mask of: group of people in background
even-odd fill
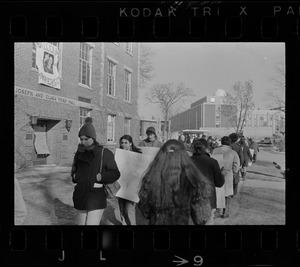
[[[217,143],[212,137],[207,138],[203,136],[194,140],[189,149],[191,153],[187,154],[187,146],[183,140],[170,139],[163,143],[157,140],[157,136],[154,127],[150,127],[146,130],[147,138],[135,146],[130,135],[124,135],[119,140],[119,148],[137,153],[143,153],[138,147],[159,147],[158,152],[141,178],[138,194],[139,198],[138,203],[123,198],[117,197],[118,211],[123,225],[136,225],[136,207],[140,210],[141,214],[147,219],[151,225],[185,225],[189,224],[204,225],[213,224],[213,220],[218,217],[225,218],[230,217],[230,198],[237,194],[239,179],[245,179],[249,163],[256,160],[259,148],[250,138],[248,142],[245,138],[234,133],[221,138],[221,144]],[[71,172],[72,179],[75,184],[73,195],[74,206],[77,211],[77,225],[99,225],[104,211],[107,206],[107,199],[103,185],[110,184],[118,180],[121,174],[114,158],[114,154],[110,150],[105,148],[97,142],[96,133],[91,118],[87,118],[85,123],[78,132],[80,143],[75,154]],[[225,205],[219,203],[218,193],[221,187],[225,196]],[[223,159],[222,167],[213,156],[219,154]],[[252,157],[250,147],[255,151]]]

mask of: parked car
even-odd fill
[[[272,144],[272,141],[270,137],[265,137],[264,139],[258,142],[258,144],[268,144],[268,145]]]

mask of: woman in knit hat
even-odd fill
[[[96,140],[96,132],[92,123],[92,119],[88,117],[79,131],[80,144],[78,146],[77,152],[75,153],[74,162],[72,168],[71,174],[73,181],[76,185],[74,189],[73,197],[74,207],[77,211],[77,225],[99,225],[104,211],[107,205],[106,195],[104,189],[103,184],[110,184],[119,179],[120,175],[113,153],[109,150],[101,146]],[[100,163],[102,160],[102,170],[100,170]],[[101,158],[103,148],[103,158]]]
[[[140,142],[139,145],[139,146],[146,147],[160,147],[164,144],[163,143],[157,140],[157,136],[155,130],[155,128],[151,126],[152,127],[148,127],[146,131],[147,137],[147,138]]]

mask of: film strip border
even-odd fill
[[[123,40],[160,41],[216,41],[220,40],[229,41],[280,41],[299,40],[300,36],[300,2],[285,1],[279,2],[219,2],[215,1],[209,2],[192,1],[188,2],[179,1],[135,2],[75,2],[44,2],[12,2],[0,3],[2,12],[1,21],[1,31],[5,38],[15,41],[36,39],[37,38],[70,41],[81,39],[100,41]]]
[[[287,63],[294,60],[294,52],[299,50],[300,22],[300,2],[231,2],[227,3],[211,2],[189,2],[189,6],[179,1],[171,3],[166,1],[156,2],[72,2],[63,3],[13,2],[0,3],[0,27],[3,40],[9,42],[41,40],[74,41],[82,40],[97,41],[182,41],[208,42],[219,41],[233,42],[238,41],[287,42]],[[94,227],[72,227],[48,226],[16,227],[1,221],[0,235],[1,249],[1,263],[14,265],[27,264],[47,265],[84,264],[115,266],[120,265],[169,265],[178,266],[225,265],[284,264],[299,265],[300,253],[300,229],[297,211],[289,207],[293,199],[297,200],[295,189],[299,182],[295,181],[291,185],[287,178],[287,226],[229,226],[224,228],[216,227],[138,227],[127,228],[111,227],[106,228]],[[296,74],[288,63],[287,88],[294,87]],[[295,90],[289,92],[290,99],[297,99]],[[295,70],[300,69],[298,61]],[[299,59],[299,51],[296,58]]]
[[[177,266],[185,264],[189,266],[214,265],[283,265],[288,264],[292,265],[299,264],[300,246],[300,229],[283,229],[282,227],[270,226],[262,228],[246,226],[221,228],[217,227],[169,227],[163,226],[146,228],[137,226],[132,228],[108,227],[84,227],[66,227],[17,227],[6,233],[1,234],[1,241],[6,243],[5,249],[1,253],[2,261],[10,265],[29,264],[46,264],[50,265],[69,264],[79,265],[83,264],[115,266],[121,265],[126,266]]]

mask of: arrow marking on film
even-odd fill
[[[174,256],[181,260],[177,261],[179,260],[173,260],[174,263],[180,263],[176,265],[178,266],[188,263],[188,261],[176,255]]]

